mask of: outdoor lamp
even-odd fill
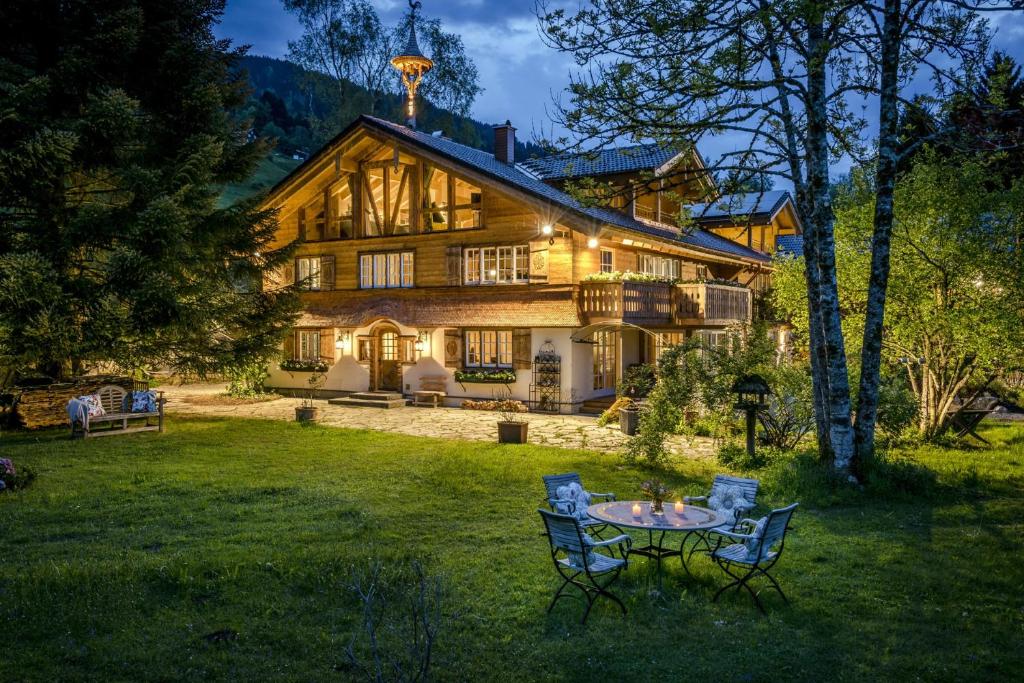
[[[552,235],[553,231],[553,226],[550,224],[545,224],[541,227],[541,231],[543,235],[548,236]]]
[[[420,332],[417,337],[416,341],[414,343],[414,348],[416,352],[421,353],[425,350],[426,336],[426,332]]]
[[[597,247],[599,243],[597,238],[595,237],[590,237],[587,242],[587,246],[592,249]]]
[[[746,412],[746,444],[748,456],[754,457],[755,452],[755,434],[757,413],[767,407],[767,396],[772,393],[766,381],[760,375],[753,374],[741,377],[733,384],[732,391],[738,398],[735,408]]]
[[[335,349],[344,351],[348,347],[350,340],[350,333],[347,331],[341,331],[338,336],[335,343]]]

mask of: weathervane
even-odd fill
[[[407,123],[410,128],[415,128],[415,95],[424,75],[433,67],[433,62],[422,53],[417,43],[415,27],[416,13],[421,7],[421,2],[409,0],[410,11],[409,20],[409,38],[402,53],[391,59],[391,65],[401,73],[402,82],[407,92]]]

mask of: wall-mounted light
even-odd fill
[[[416,352],[421,353],[424,351],[426,344],[426,340],[427,336],[426,332],[420,332],[417,337],[414,343],[414,348]]]
[[[587,244],[588,248],[594,249],[598,247],[599,242],[596,237],[589,237]]]
[[[341,331],[336,338],[335,347],[338,350],[345,351],[349,347],[351,340],[351,336],[350,332],[346,331]]]
[[[550,224],[544,224],[541,228],[542,234],[546,236],[551,236],[553,233],[553,226]]]

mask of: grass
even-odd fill
[[[671,561],[663,597],[651,596],[652,576],[644,560],[637,560],[617,586],[630,612],[624,620],[610,604],[596,606],[586,627],[578,626],[582,603],[562,600],[549,617],[544,611],[556,585],[536,509],[543,502],[540,474],[576,470],[591,487],[634,498],[646,473],[623,465],[615,456],[534,446],[497,446],[251,420],[174,418],[167,432],[70,442],[62,432],[4,435],[0,452],[39,471],[32,489],[0,496],[0,628],[4,636],[0,680],[352,680],[343,654],[360,619],[351,579],[376,559],[395,567],[417,558],[448,587],[445,611],[454,615],[436,645],[434,674],[438,680],[818,680],[983,680],[1015,674],[1024,666],[1022,568],[1024,428],[997,426],[983,432],[997,444],[991,451],[925,449],[904,455],[918,474],[859,492],[832,491],[801,473],[806,463],[782,463],[764,474],[764,505],[785,504],[794,493],[812,493],[794,518],[795,530],[776,574],[792,600],[790,607],[766,592],[769,616],[761,617],[747,597],[728,593],[716,605],[709,600],[724,578],[706,559],[695,560],[693,580]],[[663,477],[682,494],[701,492],[717,468],[712,463],[688,462]],[[229,628],[238,638],[211,642],[203,636]]]

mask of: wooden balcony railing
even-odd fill
[[[747,288],[703,283],[677,284],[676,289],[674,317],[677,324],[689,324],[722,325],[738,322],[750,322],[752,310],[752,292]]]
[[[580,313],[587,323],[611,321],[620,321],[652,325],[722,325],[750,321],[752,308],[751,291],[747,288],[698,283],[674,285],[663,283],[627,282],[582,282],[580,288]]]
[[[636,323],[661,324],[670,322],[672,317],[672,285],[664,283],[627,282],[583,282],[580,291],[580,307],[584,318],[590,322],[599,322],[611,320],[618,320]]]

